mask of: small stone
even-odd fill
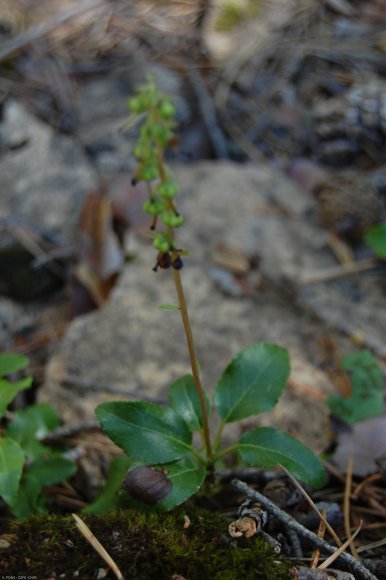
[[[4,534],[0,536],[0,548],[1,550],[9,548],[12,544],[17,538],[18,537],[14,534]]]
[[[183,528],[186,529],[190,527],[191,523],[190,518],[186,515],[184,515],[184,523]]]

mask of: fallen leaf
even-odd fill
[[[345,471],[349,457],[353,457],[353,475],[365,476],[378,470],[376,460],[386,453],[386,416],[374,418],[358,423],[338,434],[337,439],[337,447],[331,458],[332,462],[343,472]]]

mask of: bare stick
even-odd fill
[[[336,552],[337,548],[332,546],[312,532],[308,530],[293,518],[279,508],[264,496],[241,481],[236,479],[232,481],[233,487],[245,495],[254,499],[262,505],[265,509],[279,520],[290,529],[294,530],[300,535],[317,546],[323,551],[332,554]],[[338,557],[342,562],[351,567],[359,576],[365,580],[378,580],[375,576],[357,560],[349,554],[343,553]]]

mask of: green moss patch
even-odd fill
[[[176,574],[190,580],[209,578],[216,580],[231,580],[235,578],[272,580],[289,578],[289,565],[274,553],[265,541],[259,537],[241,541],[236,545],[228,535],[228,523],[218,515],[186,506],[168,514],[139,513],[128,509],[102,516],[83,516],[84,520],[117,564],[125,578],[146,580],[156,578],[169,580]],[[14,522],[11,532],[17,537],[9,547],[0,550],[0,570],[4,575],[33,576],[40,578],[56,577],[88,579],[96,578],[100,569],[107,568],[104,562],[78,531],[72,516],[38,516],[28,520]],[[184,527],[184,515],[190,518],[190,527]],[[106,577],[114,578],[110,570]]]

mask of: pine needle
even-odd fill
[[[361,529],[362,527],[362,522],[361,520],[360,524],[355,532],[329,557],[321,564],[319,565],[318,569],[325,569],[329,567],[331,563],[333,563],[346,549],[353,541]]]
[[[72,514],[75,520],[77,526],[79,530],[86,539],[91,545],[94,549],[102,558],[110,568],[117,578],[119,580],[125,580],[120,570],[111,557],[99,541],[80,517],[75,514]]]

